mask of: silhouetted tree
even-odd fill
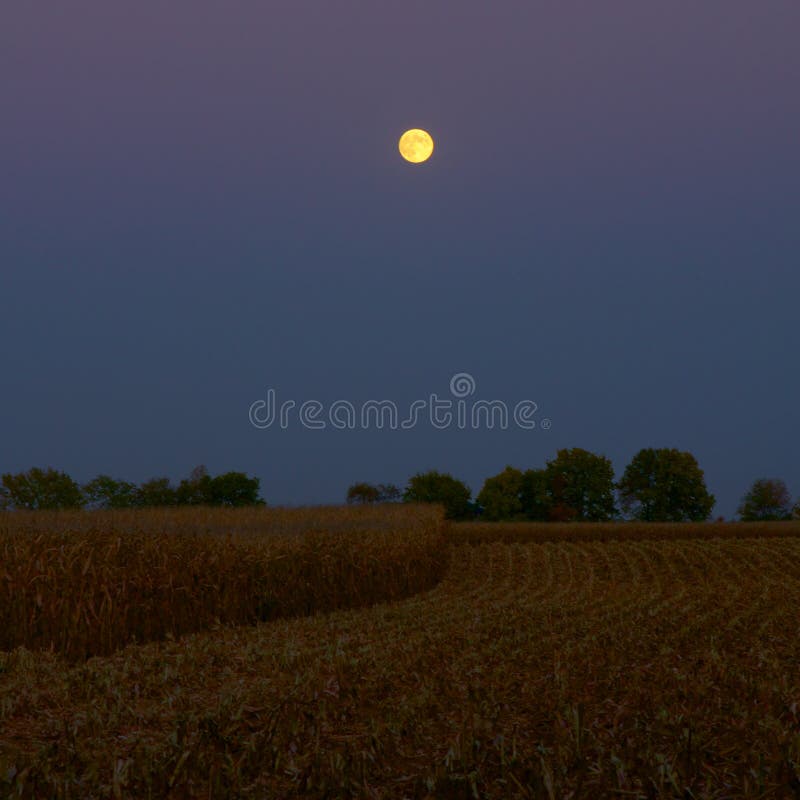
[[[0,484],[0,507],[11,510],[52,510],[72,508],[81,508],[86,501],[79,485],[67,474],[51,468],[44,469],[32,468],[28,471],[15,474],[7,473],[3,475]]]
[[[466,519],[474,515],[474,509],[471,502],[471,492],[467,485],[449,474],[436,471],[429,471],[424,473],[419,473],[411,478],[403,497],[406,502],[437,503],[444,505],[446,517],[453,520]]]
[[[117,480],[107,475],[100,475],[84,485],[83,492],[89,507],[97,509],[112,509],[131,508],[137,504],[137,488],[135,484],[122,480]]]
[[[235,507],[263,505],[264,501],[259,497],[260,483],[259,478],[249,478],[245,473],[232,471],[212,477],[203,464],[193,469],[189,477],[181,481],[176,491],[176,504],[183,505],[227,506]]]
[[[570,519],[593,521],[603,521],[612,519],[616,514],[614,499],[614,478],[613,467],[610,460],[604,456],[594,454],[581,448],[559,449],[555,459],[548,462],[545,469],[548,491],[550,495],[550,518],[562,521]]]
[[[529,469],[522,474],[520,493],[520,501],[523,515],[529,520],[538,521],[546,521],[551,519],[552,503],[552,493],[550,489],[547,471],[543,469]]]
[[[523,473],[519,470],[508,465],[501,473],[486,479],[480,493],[477,497],[477,501],[482,510],[482,516],[486,519],[492,521],[520,518],[523,514],[522,494],[523,482]]]
[[[374,504],[379,502],[380,493],[378,487],[368,483],[361,482],[352,485],[348,488],[346,500],[348,504]]]
[[[555,522],[568,522],[576,519],[578,516],[578,511],[565,500],[565,493],[566,479],[562,474],[547,472],[547,490],[550,500],[548,507],[548,520]]]
[[[172,486],[169,478],[165,477],[149,479],[141,484],[136,491],[136,505],[140,507],[165,507],[177,505],[177,496],[176,489]]]
[[[742,521],[789,520],[792,515],[792,509],[791,498],[785,483],[778,479],[757,479],[753,484],[742,500],[737,511]]]
[[[396,502],[402,499],[402,494],[398,488],[392,484],[381,484],[375,485],[364,482],[360,482],[351,485],[348,489],[346,499],[348,504],[369,504],[391,502]]]
[[[176,504],[181,505],[213,505],[212,488],[212,479],[205,465],[199,465],[193,469],[188,478],[182,479],[176,491]]]
[[[626,468],[623,476],[618,485],[621,504],[624,511],[637,519],[645,521],[705,521],[710,515],[716,499],[707,490],[703,473],[692,453],[666,448],[658,449],[648,448],[639,451]]]
[[[265,505],[265,501],[260,496],[260,480],[256,477],[250,478],[243,472],[230,471],[214,477],[210,479],[210,505],[221,506],[241,507],[248,506]]]

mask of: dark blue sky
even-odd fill
[[[177,479],[202,462],[214,472],[237,468],[261,476],[265,498],[273,503],[338,502],[355,479],[403,483],[415,470],[450,470],[479,490],[482,480],[507,465],[540,466],[561,447],[582,446],[611,457],[619,474],[641,446],[671,446],[694,452],[718,501],[715,513],[730,516],[753,478],[779,476],[800,496],[800,373],[797,368],[800,228],[800,5],[795,0],[646,3],[432,2],[189,2],[120,4],[79,0],[56,6],[12,4],[0,12],[0,472],[52,465],[83,481],[102,471],[137,481],[163,473]],[[422,424],[412,430],[254,429],[248,407],[273,387],[281,401],[391,399],[403,407],[434,392],[448,398],[450,376],[469,371],[482,399],[535,400],[551,430],[438,430]],[[396,140],[409,127],[425,127],[437,141],[432,161],[415,167],[399,159]]]

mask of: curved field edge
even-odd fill
[[[185,635],[223,624],[244,624],[392,601],[433,587],[446,571],[448,551],[443,539],[444,524],[440,510],[429,506],[398,506],[388,509],[328,508],[296,511],[183,509],[154,513],[7,515],[0,522],[0,651],[22,646],[31,649],[50,649],[72,660],[109,654],[126,645]]]
[[[476,545],[453,549],[449,573],[434,590],[392,604],[195,635],[180,642],[153,643],[70,667],[53,655],[19,650],[0,657],[0,776],[9,797],[308,797],[419,798],[794,797],[800,784],[800,622],[800,539],[788,538]]]

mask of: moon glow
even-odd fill
[[[421,163],[430,158],[434,148],[434,143],[432,138],[428,132],[420,129],[412,129],[406,131],[401,137],[398,145],[401,156],[406,160],[412,163]]]

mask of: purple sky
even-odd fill
[[[561,447],[581,446],[611,457],[619,474],[641,446],[674,446],[695,453],[726,517],[755,477],[780,477],[800,496],[799,258],[800,242],[800,5],[795,0],[646,3],[497,2],[144,2],[129,4],[74,0],[67,4],[13,3],[0,14],[0,472],[52,465],[83,481],[102,471],[137,481],[165,474],[177,479],[202,462],[214,473],[237,468],[259,475],[268,502],[339,502],[352,481],[397,482],[427,467],[451,471],[474,487],[506,465],[541,466]],[[454,372],[471,372],[482,399],[535,400],[551,430],[359,430],[253,429],[248,407],[273,387],[280,399],[362,402],[388,398],[402,407],[433,392],[444,398]],[[409,127],[425,127],[436,138],[435,156],[422,167],[403,163],[395,141]]]

